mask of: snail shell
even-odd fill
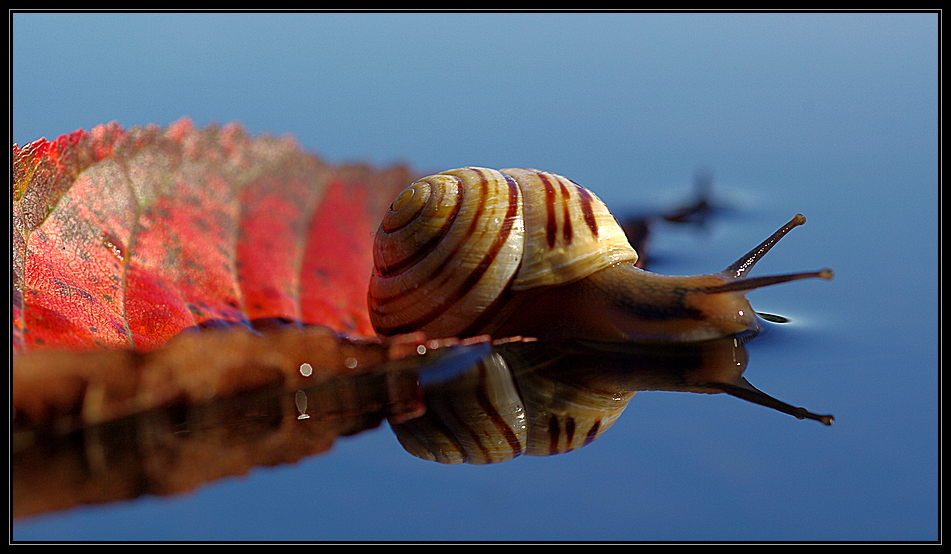
[[[637,255],[609,210],[593,193],[558,175],[525,169],[497,170],[469,167],[426,177],[406,188],[395,198],[379,229],[373,250],[375,271],[371,279],[369,297],[371,320],[379,334],[387,336],[418,330],[433,336],[463,336],[479,331],[479,319],[508,289],[515,291],[570,282],[622,260],[636,261]]]
[[[466,167],[422,178],[403,190],[391,204],[374,239],[374,267],[368,291],[369,318],[378,334],[385,337],[419,330],[432,337],[470,336],[487,333],[497,337],[519,335],[547,338],[585,338],[610,341],[691,341],[722,337],[757,328],[757,319],[743,292],[761,286],[810,277],[831,278],[831,270],[747,279],[747,271],[788,231],[806,221],[800,214],[755,249],[720,273],[688,277],[658,275],[635,267],[638,256],[612,214],[594,193],[559,175],[532,169],[493,169]]]

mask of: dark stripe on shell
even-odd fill
[[[574,183],[579,193],[579,197],[584,220],[591,231],[593,237],[598,238],[598,227],[594,212],[592,207],[593,199],[590,192],[586,189]]]
[[[549,248],[553,248],[557,239],[557,221],[555,211],[555,204],[557,200],[557,196],[553,186],[545,174],[537,173],[544,186],[545,190],[546,212],[546,237]]]
[[[562,230],[563,240],[566,246],[572,244],[573,234],[573,230],[570,206],[572,202],[570,193],[564,183],[559,181],[559,185],[561,190],[563,211],[563,228]]]

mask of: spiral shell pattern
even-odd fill
[[[434,335],[452,336],[469,327],[477,316],[493,303],[498,292],[477,285],[481,282],[509,282],[518,269],[523,243],[523,230],[521,193],[515,180],[497,172],[467,168],[447,172],[421,179],[400,193],[391,205],[377,233],[373,252],[375,269],[372,276],[368,295],[372,323],[379,334],[386,336],[418,330],[423,330]]]
[[[467,166],[420,179],[402,191],[392,203],[375,237],[373,270],[368,295],[371,320],[379,335],[386,336],[420,330],[432,336],[464,336],[478,333],[493,313],[492,307],[508,289],[514,292],[531,288],[568,283],[625,260],[636,261],[637,255],[607,207],[591,192],[561,176],[530,169],[493,170]]]

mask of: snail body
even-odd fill
[[[466,167],[426,177],[405,188],[391,204],[375,237],[373,272],[367,297],[372,324],[381,337],[420,330],[432,337],[491,335],[497,337],[520,335],[548,339],[581,338],[603,341],[681,342],[714,339],[759,329],[757,317],[744,295],[746,291],[773,284],[812,277],[832,278],[829,270],[750,278],[746,273],[788,231],[806,221],[798,214],[769,238],[721,272],[696,276],[664,276],[637,268],[638,255],[608,208],[594,193],[561,176],[532,169],[493,169]]]

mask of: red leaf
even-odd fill
[[[389,199],[412,179],[402,166],[383,171],[361,166],[331,166],[301,150],[290,138],[248,137],[238,125],[197,129],[185,118],[164,129],[153,126],[124,130],[114,123],[66,135],[48,143],[44,138],[13,150],[13,342],[15,351],[52,347],[76,349],[111,348],[155,349],[185,328],[224,322],[252,326],[274,320],[321,324],[355,335],[372,336],[365,309],[365,289],[371,266],[372,233]]]

